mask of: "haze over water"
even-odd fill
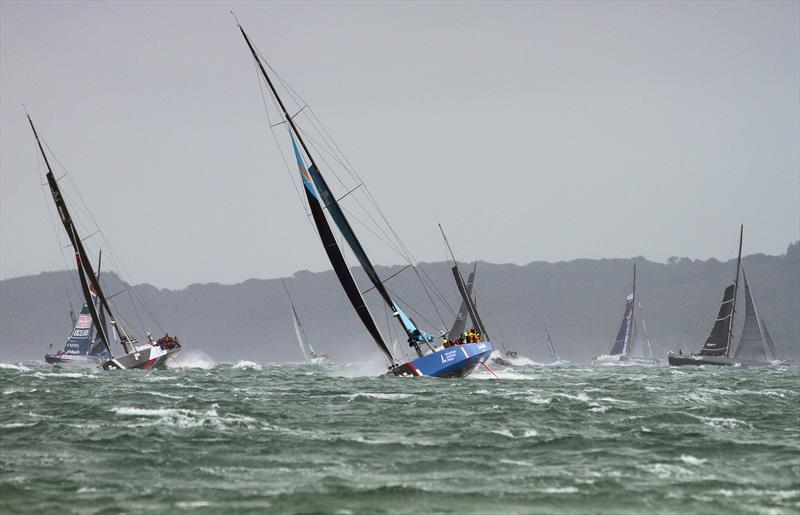
[[[182,370],[101,372],[64,370],[35,363],[0,366],[0,504],[9,512],[49,513],[149,512],[410,513],[443,512],[521,513],[796,513],[800,506],[800,398],[797,368],[766,369],[568,368],[528,367],[498,372],[500,381],[480,373],[463,380],[407,379],[367,375],[356,365],[327,368],[290,365],[220,364]]]

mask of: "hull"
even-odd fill
[[[434,352],[393,368],[389,373],[399,376],[407,376],[414,377],[419,376],[442,377],[465,377],[486,361],[493,350],[491,342],[480,342],[460,345],[441,349]]]
[[[720,366],[734,366],[757,367],[762,367],[779,366],[781,363],[744,360],[736,360],[732,358],[723,356],[678,355],[674,354],[668,354],[668,362],[669,366],[699,366],[703,365]]]
[[[58,354],[46,354],[45,359],[46,363],[56,365],[75,367],[82,367],[95,368],[101,365],[107,358],[100,357],[96,356],[84,355]]]
[[[180,351],[181,347],[179,346],[167,349],[154,345],[144,347],[140,347],[136,351],[110,359],[102,363],[102,368],[107,370],[122,369],[141,369],[166,368],[166,364],[169,356],[173,355]]]
[[[655,366],[659,365],[659,360],[651,358],[628,356],[624,354],[619,354],[617,355],[602,355],[593,359],[593,364],[603,366]]]

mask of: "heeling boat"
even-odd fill
[[[297,341],[305,360],[305,364],[314,365],[323,364],[329,360],[328,354],[317,353],[308,340],[286,283],[282,279],[282,283],[290,303],[293,322]]]
[[[700,351],[687,356],[680,353],[669,352],[668,361],[670,366],[703,365],[728,366],[753,366],[760,367],[784,364],[777,352],[764,320],[759,314],[742,262],[743,224],[740,229],[739,248],[734,282],[725,288],[719,311],[711,332]],[[735,353],[730,357],[733,340],[733,335],[740,271],[745,284],[745,320]]]
[[[280,110],[289,135],[305,195],[317,232],[337,277],[359,318],[378,347],[389,361],[388,373],[400,376],[454,377],[467,375],[487,360],[492,348],[490,341],[460,345],[455,348],[432,347],[433,336],[418,327],[412,318],[394,301],[375,269],[351,226],[345,213],[332,193],[294,119],[287,110],[254,46],[242,26],[238,25],[242,35],[260,72]],[[326,211],[337,227],[372,284],[406,334],[409,345],[417,353],[417,358],[407,361],[394,356],[388,347],[348,267],[325,214]]]
[[[659,361],[653,357],[652,350],[643,317],[637,316],[637,312],[642,310],[640,304],[637,310],[636,291],[636,267],[634,263],[632,292],[627,296],[623,318],[615,341],[609,354],[601,355],[593,359],[593,364],[600,365],[647,365],[651,366],[658,365]],[[632,352],[637,343],[642,347],[642,333],[649,350],[650,357],[638,356],[633,355]],[[639,329],[639,321],[641,317],[642,330]]]
[[[553,343],[546,325],[544,329],[545,333],[547,347],[551,357],[552,361],[549,365],[552,366],[562,366],[569,365],[572,363],[570,361],[560,357]]]
[[[166,366],[167,358],[181,350],[181,345],[177,338],[166,337],[155,341],[151,339],[147,345],[140,345],[128,327],[112,308],[100,284],[99,277],[95,272],[60,189],[37,131],[30,116],[27,117],[47,169],[46,179],[60,219],[66,232],[75,256],[79,281],[84,299],[84,308],[88,311],[89,319],[80,315],[62,354],[49,354],[45,356],[46,362],[54,364],[72,364],[81,362],[105,369],[151,368],[162,368]],[[111,350],[111,342],[106,322],[110,323],[114,340],[119,343],[123,350],[123,354],[115,356]],[[81,354],[82,345],[92,342],[93,354]],[[68,349],[76,350],[75,354],[67,353]],[[98,340],[104,350],[98,350]],[[77,333],[78,338],[73,340]]]

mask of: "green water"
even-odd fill
[[[499,381],[480,374],[461,380],[409,379],[363,375],[356,366],[325,368],[290,365],[222,365],[181,370],[104,372],[63,370],[38,364],[0,365],[0,511],[7,513],[230,513],[432,513],[797,513],[800,509],[800,372],[796,369],[563,368],[531,367],[499,372]]]

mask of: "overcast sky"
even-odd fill
[[[134,280],[172,289],[194,283],[286,276],[299,269],[324,270],[331,267],[306,218],[269,131],[251,59],[228,11],[233,9],[261,51],[313,108],[358,170],[399,234],[420,261],[445,260],[435,220],[441,220],[460,257],[500,263],[638,256],[662,262],[671,256],[734,258],[739,222],[745,223],[745,253],[781,254],[800,233],[800,2],[411,3],[1,2],[0,9],[0,278],[64,268],[63,236],[52,230],[50,196],[44,196],[35,145],[21,107],[24,103]],[[383,248],[368,248],[377,264],[396,264],[400,260]]]

